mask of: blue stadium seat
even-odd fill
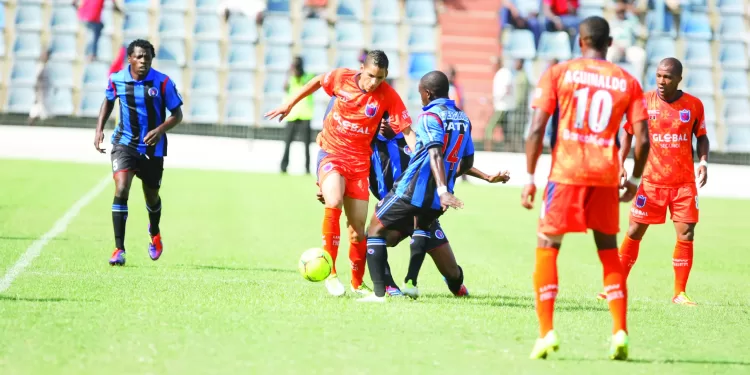
[[[708,11],[708,0],[686,0],[682,2],[684,3],[688,3],[684,5],[683,6],[692,12],[701,13],[707,13]]]
[[[688,13],[682,18],[681,25],[681,31],[685,38],[689,39],[692,43],[695,40],[711,40],[713,32],[710,25],[710,21],[708,15],[704,13]]]
[[[189,112],[190,121],[194,123],[215,124],[219,122],[219,112],[218,97],[209,95],[204,95],[194,94],[191,100]]]
[[[407,99],[406,103],[407,107],[412,106],[422,106],[421,99],[418,89],[419,80],[411,80],[407,82]],[[413,118],[412,121],[417,120]]]
[[[290,0],[268,0],[267,5],[266,12],[273,14],[279,14],[288,16],[290,12]]]
[[[314,130],[322,130],[324,120],[325,112],[327,108],[327,103],[315,102],[313,110],[313,117],[311,121],[311,128]]]
[[[201,41],[193,44],[193,66],[197,68],[219,68],[221,64],[221,56],[218,42],[210,41]]]
[[[290,19],[287,17],[273,17],[269,16],[264,19],[263,25],[264,37],[267,43],[274,44],[290,45],[293,41],[292,34],[292,25]]]
[[[740,15],[744,14],[745,10],[745,5],[743,0],[717,0],[716,5],[721,13],[721,14],[734,15]]]
[[[66,6],[55,6],[53,9],[50,23],[51,27],[51,31],[55,32],[59,31],[66,32],[77,32],[79,24],[75,7],[71,5]]]
[[[50,106],[49,110],[50,114],[58,116],[71,116],[74,112],[73,97],[71,88],[56,88],[50,91],[50,97],[48,98]]]
[[[210,69],[193,69],[193,74],[191,82],[191,91],[194,93],[200,93],[200,95],[219,95],[219,76],[218,71]]]
[[[225,123],[233,125],[241,125],[252,126],[256,124],[255,113],[255,104],[250,98],[236,97],[228,98],[225,104]]]
[[[104,99],[104,95],[101,89],[99,90],[89,89],[91,90],[84,91],[82,94],[78,115],[82,117],[87,117],[94,118],[98,117],[101,105]]]
[[[358,0],[339,0],[338,8],[337,9],[336,14],[339,19],[357,20],[359,21],[363,20],[363,12],[362,1]]]
[[[726,150],[730,152],[739,152],[746,153],[750,152],[750,127],[732,127],[727,129],[727,135]]]
[[[124,19],[123,30],[124,36],[129,39],[144,38],[149,36],[149,28],[150,22],[149,13],[146,11],[142,11],[128,10],[125,15]]]
[[[585,6],[581,5],[578,10],[577,14],[580,19],[584,19],[593,16],[597,16],[604,17],[603,7],[597,6]]]
[[[205,40],[218,41],[222,38],[221,27],[221,20],[216,14],[197,14],[194,28],[193,37],[197,40]]]
[[[400,47],[398,26],[395,24],[384,24],[378,26],[376,31],[373,29],[372,36],[372,41],[371,46],[375,49],[392,49]]]
[[[5,39],[4,37],[0,37],[0,57],[4,57],[6,54],[6,50]]]
[[[406,0],[406,16],[410,24],[436,25],[437,19],[435,9],[435,3],[431,0]]]
[[[736,16],[727,16],[721,17],[719,28],[720,39],[723,41],[744,41],[746,32],[746,29],[744,23],[744,18],[741,16]]]
[[[676,55],[675,48],[675,42],[672,38],[666,37],[660,37],[656,38],[650,38],[646,44],[647,60],[650,63],[658,63],[664,58],[668,57],[672,57]]]
[[[370,13],[372,16],[372,21],[377,24],[394,23],[398,23],[400,19],[399,13],[400,5],[397,0],[379,0],[377,1],[370,1],[371,9]]]
[[[721,73],[721,88],[723,96],[750,97],[750,91],[747,80],[747,72],[743,70],[723,70]]]
[[[747,124],[747,119],[750,118],[750,107],[745,99],[730,98],[725,100],[722,115],[726,122],[726,126],[735,126],[745,124]]]
[[[18,59],[13,62],[12,69],[10,75],[10,80],[11,86],[31,86],[36,82],[37,66],[36,60]]]
[[[321,74],[331,70],[328,61],[328,53],[326,48],[318,47],[304,47],[302,50],[302,56],[304,63],[305,71],[315,74]]]
[[[531,31],[523,29],[516,29],[509,32],[503,44],[503,49],[504,53],[507,57],[516,58],[533,59],[536,55],[536,50],[534,41],[534,37]]]
[[[103,35],[111,36],[115,34],[115,29],[114,12],[112,8],[105,7],[102,11],[101,20],[104,26],[102,32]],[[77,23],[77,18],[76,21]]]
[[[430,53],[411,53],[409,56],[409,77],[414,80],[419,80],[425,74],[436,69],[437,63],[435,55]]]
[[[186,36],[185,17],[182,13],[173,12],[171,13],[162,13],[160,17],[159,30],[159,35],[160,39],[184,39]]]
[[[265,69],[268,71],[280,71],[287,72],[291,66],[292,60],[291,48],[286,46],[269,46],[267,45],[265,49],[265,55],[264,59],[265,63]]]
[[[582,56],[579,43],[580,38],[579,35],[576,35],[573,45],[572,55],[574,59]]]
[[[362,26],[359,22],[353,21],[338,21],[335,26],[337,47],[348,48],[361,48],[364,44],[363,31]]]
[[[401,56],[398,50],[389,50],[387,49],[383,51],[387,56],[389,61],[388,78],[391,79],[397,79],[401,78],[402,74],[402,61]]]
[[[580,2],[580,6],[582,7],[586,6],[587,7],[597,7],[602,8],[606,5],[604,0],[581,0]]]
[[[18,33],[15,40],[13,50],[16,58],[39,58],[41,54],[41,38],[39,33],[30,32],[32,33]]]
[[[685,44],[686,51],[685,52],[684,62],[686,66],[696,68],[709,68],[713,66],[713,61],[711,52],[711,46],[709,41],[698,40],[692,41],[691,39],[690,43]]]
[[[178,39],[172,39],[170,40],[161,40],[157,53],[157,59],[166,62],[172,62],[182,66],[186,66],[186,49],[184,40]]]
[[[255,97],[255,72],[247,70],[238,70],[236,71],[228,71],[226,90],[229,97]]]
[[[188,10],[187,5],[188,2],[184,0],[160,0],[160,7],[162,12],[167,12],[171,13],[178,12],[185,12]]]
[[[183,71],[182,67],[173,62],[161,62],[160,60],[159,65],[156,69],[160,72],[168,76],[175,84],[180,91],[183,87],[184,82],[183,77]]]
[[[285,126],[285,122],[279,122],[278,118],[272,119],[268,119],[263,116],[263,114],[275,109],[279,104],[283,102],[283,96],[278,95],[274,96],[267,96],[262,102],[261,106],[261,110],[259,114],[259,124],[264,127],[277,127],[277,128]]]
[[[654,11],[649,11],[646,15],[645,21],[650,37],[662,37],[667,36],[672,38],[676,37],[676,30],[672,22],[666,22],[666,25],[664,25],[665,21],[664,19],[659,20],[658,13]]]
[[[359,49],[352,49],[338,48],[334,50],[336,53],[335,68],[345,68],[358,69],[361,65],[359,61]]]
[[[287,77],[287,73],[267,73],[265,77],[264,88],[264,96],[284,96],[286,93],[284,89],[284,85],[286,81]]]
[[[569,34],[566,32],[543,32],[540,37],[539,46],[537,53],[537,57],[544,60],[558,59],[562,61],[570,59],[572,56],[571,46]],[[533,49],[533,44],[531,46]]]
[[[213,14],[215,15],[219,5],[220,0],[196,0],[196,9],[197,13],[209,14]]]
[[[6,108],[6,111],[10,113],[18,113],[28,115],[35,99],[35,94],[33,88],[29,86],[9,86],[8,101]],[[101,96],[99,104],[101,105]]]
[[[112,37],[108,36],[102,35],[99,39],[97,43],[97,59],[103,61],[112,61],[114,58],[113,45],[112,41]]]
[[[50,60],[58,60],[73,61],[78,57],[77,48],[76,35],[74,34],[56,33],[52,35],[49,50],[50,54],[49,56]]]
[[[0,6],[0,29],[4,30],[6,25],[5,24],[5,18],[6,14],[5,10],[5,6],[3,5],[4,6]]]
[[[228,64],[231,69],[246,69],[253,70],[257,67],[256,60],[256,47],[254,44],[244,43],[231,43],[229,47],[228,58]]]
[[[408,45],[410,52],[435,52],[437,47],[436,32],[434,26],[412,26],[409,35]],[[397,38],[395,42],[399,42]],[[398,48],[397,44],[394,48]]]
[[[73,71],[73,67],[72,63],[63,61],[49,61],[47,64],[47,69],[50,86],[57,88],[71,88],[74,86],[73,75],[70,73]],[[107,86],[99,86],[103,88]]]
[[[235,42],[239,41],[255,43],[258,39],[258,35],[255,21],[241,14],[231,14],[228,21],[229,37],[230,41]]]
[[[306,18],[303,22],[301,34],[301,41],[304,46],[328,46],[329,42],[328,30],[328,26],[325,20],[317,18]]]
[[[703,104],[704,108],[704,113],[705,119],[707,123],[715,123],[717,119],[716,103],[713,96],[707,96],[705,95],[701,96],[695,95],[700,99]]]
[[[41,31],[43,27],[42,14],[42,8],[40,4],[22,4],[17,5],[15,20],[15,28],[19,31]]]
[[[720,47],[719,58],[722,68],[727,69],[748,69],[748,59],[747,50],[745,44],[740,42],[732,42],[730,43],[722,43]]]
[[[129,13],[133,11],[145,11],[149,9],[151,0],[125,0],[125,14]]]
[[[712,71],[709,69],[692,69],[685,79],[685,83],[686,91],[694,95],[714,95],[714,81],[712,75]]]
[[[656,88],[656,70],[657,64],[652,64],[647,67],[644,78],[644,82],[643,87],[644,91],[648,91],[652,90]]]
[[[100,97],[101,95],[101,90],[107,86],[109,77],[108,78],[109,67],[109,63],[99,62],[93,62],[84,66],[83,71],[82,86],[83,84],[84,89],[100,90]]]
[[[625,62],[619,62],[621,63],[617,63],[617,65],[630,74],[634,76],[636,76],[634,71],[634,67],[632,64]]]

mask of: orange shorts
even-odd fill
[[[636,198],[631,205],[630,214],[630,219],[635,222],[645,224],[660,224],[665,223],[667,208],[669,208],[670,214],[670,219],[675,222],[688,223],[697,223],[699,215],[698,202],[698,191],[695,183],[690,183],[668,187],[658,187],[650,185],[645,181],[640,184]]]
[[[335,172],[343,177],[345,181],[345,187],[344,196],[354,199],[368,201],[369,199],[369,184],[368,175],[360,176],[352,171],[346,162],[345,159],[328,154],[321,150],[319,153],[317,167],[318,185],[322,186],[323,181],[331,174]]]
[[[619,230],[619,192],[617,187],[567,185],[553,182],[549,182],[544,192],[538,231],[550,235],[559,235],[575,232],[585,232],[590,229],[606,234],[617,234]]]

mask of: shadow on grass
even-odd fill
[[[285,273],[295,273],[298,271],[291,269],[274,268],[266,267],[234,267],[226,266],[204,265],[182,265],[182,267],[185,267],[202,270],[234,271],[251,272],[258,272]]]
[[[684,364],[707,365],[717,365],[740,366],[750,366],[750,362],[725,360],[715,360],[707,359],[703,360],[693,359],[649,359],[631,358],[626,361],[622,362],[625,363],[652,364]],[[554,360],[587,362],[594,361],[606,361],[611,362],[611,360],[603,358],[585,358],[563,357],[552,359]]]
[[[534,309],[534,299],[530,296],[508,295],[487,295],[489,294],[471,295],[466,298],[457,298],[444,293],[425,293],[419,301],[429,303],[465,305],[481,305],[497,307],[505,307],[529,309]],[[607,304],[585,303],[575,300],[557,299],[555,305],[555,311],[609,311]]]
[[[0,301],[6,301],[29,302],[100,302],[96,300],[73,299],[61,298],[49,297],[51,298],[28,298],[24,297],[12,296],[0,295]]]

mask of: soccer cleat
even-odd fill
[[[417,287],[413,285],[412,281],[410,280],[406,282],[405,287],[401,291],[403,294],[413,299],[417,299],[419,296],[419,292]]]
[[[362,298],[357,299],[356,301],[359,302],[364,302],[381,303],[385,303],[386,301],[386,296],[380,297],[376,296],[375,293],[371,293],[366,296]]]
[[[673,298],[672,302],[675,304],[689,306],[694,306],[698,304],[689,297],[687,296],[685,292],[681,292]]]
[[[628,356],[628,352],[629,340],[626,331],[620,330],[612,336],[610,351],[610,359],[615,360],[627,360]]]
[[[405,297],[405,296],[401,291],[400,289],[396,287],[386,286],[386,294],[390,297]]]
[[[125,250],[117,249],[116,248],[109,260],[109,265],[114,266],[116,265],[121,266],[125,265],[126,261],[125,256]]]
[[[336,274],[331,274],[324,282],[326,288],[331,295],[336,296],[341,296],[345,294],[345,288],[338,278]]]
[[[604,292],[602,292],[597,294],[597,299],[601,301],[606,301],[607,297],[607,294]]]
[[[155,261],[159,259],[162,253],[163,249],[163,245],[160,234],[156,234],[155,236],[151,236],[151,241],[150,241],[148,250],[150,258]]]
[[[548,355],[554,351],[559,351],[560,342],[559,338],[554,330],[550,330],[543,338],[538,338],[532,351],[529,357],[531,359],[546,359]]]
[[[353,293],[358,294],[364,296],[369,294],[373,292],[371,288],[369,287],[363,282],[360,286],[356,288],[352,285],[350,283],[350,288]]]
[[[456,297],[468,297],[469,295],[468,289],[466,288],[464,284],[462,284],[458,292],[456,293],[454,293],[451,291]],[[444,276],[443,279],[447,286],[447,280]]]

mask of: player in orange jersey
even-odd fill
[[[685,305],[695,305],[694,301],[688,297],[685,291],[693,259],[693,243],[695,228],[698,221],[698,194],[693,159],[692,136],[697,137],[697,148],[700,160],[697,172],[698,183],[702,188],[707,180],[707,161],[709,150],[709,141],[707,136],[703,104],[699,99],[678,89],[682,76],[682,63],[674,58],[666,58],[659,63],[656,72],[657,89],[645,94],[649,116],[649,131],[652,146],[637,196],[630,209],[630,224],[627,234],[620,248],[620,257],[626,279],[638,256],[640,243],[650,224],[665,224],[667,207],[677,235],[677,241],[673,254],[673,265],[675,277],[673,303]],[[629,152],[633,134],[633,129],[628,122],[625,127],[620,156],[623,162]]]
[[[637,79],[616,65],[604,60],[612,41],[609,25],[603,18],[594,16],[584,20],[579,27],[582,57],[552,66],[541,77],[532,105],[535,109],[532,126],[526,145],[528,184],[524,187],[521,199],[522,206],[531,210],[536,192],[534,176],[538,159],[542,151],[545,126],[554,113],[552,141],[552,164],[543,198],[539,223],[535,270],[533,275],[536,310],[540,325],[540,334],[530,355],[531,359],[542,359],[559,348],[559,339],[553,328],[554,301],[558,292],[557,257],[565,233],[593,231],[599,257],[604,269],[604,285],[614,323],[609,358],[621,360],[628,359],[628,340],[626,324],[627,291],[617,251],[616,235],[619,231],[619,201],[630,201],[635,195],[639,179],[647,159],[649,146],[646,110],[641,87]],[[632,124],[636,139],[634,177],[624,183],[625,193],[619,198],[621,166],[618,156],[618,130],[624,116]]]
[[[321,150],[318,156],[318,184],[322,191],[325,202],[325,212],[322,231],[324,248],[331,256],[335,264],[338,251],[340,232],[339,220],[343,208],[347,217],[350,245],[349,254],[352,270],[351,289],[354,293],[365,295],[373,291],[363,283],[366,261],[366,244],[364,228],[368,210],[370,158],[372,154],[371,143],[378,133],[381,118],[386,111],[390,114],[389,124],[396,134],[403,132],[409,148],[414,149],[416,142],[415,134],[411,130],[411,118],[401,98],[389,84],[384,82],[388,73],[388,59],[384,51],[374,50],[368,53],[359,70],[340,69],[315,77],[308,83],[289,101],[280,107],[264,115],[271,119],[279,116],[280,122],[287,115],[295,104],[322,87],[331,99],[325,114],[323,130],[318,139]],[[345,294],[345,288],[338,278],[334,265],[332,275],[324,282],[330,294],[337,296]]]

